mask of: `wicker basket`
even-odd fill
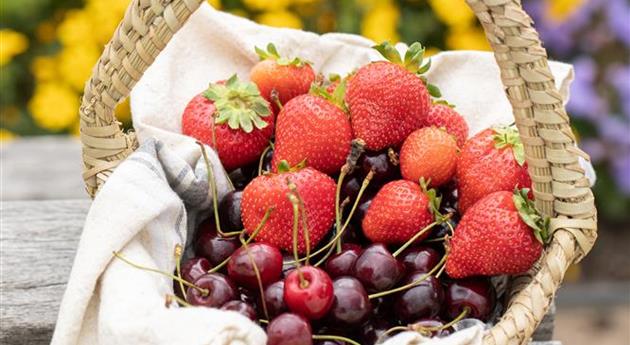
[[[507,310],[500,320],[484,338],[484,344],[521,344],[527,342],[547,311],[569,265],[580,260],[591,248],[596,238],[596,212],[593,195],[577,157],[588,157],[577,148],[568,117],[548,66],[546,53],[528,15],[524,11],[519,0],[466,0],[485,29],[486,35],[493,48],[507,96],[513,108],[515,118],[524,146],[537,209],[543,214],[550,217],[553,237],[540,260],[527,274],[514,278]],[[83,144],[84,177],[88,193],[93,197],[115,167],[138,147],[134,133],[124,134],[114,116],[115,106],[126,98],[143,73],[182,25],[199,6],[202,0],[133,0],[110,42],[105,48],[85,87],[80,114],[81,139]]]

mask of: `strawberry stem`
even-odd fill
[[[135,263],[126,258],[120,253],[116,251],[113,251],[113,255],[117,258],[129,265],[135,268],[146,271],[157,273],[165,276],[182,283],[187,286],[195,289],[202,293],[205,297],[209,292],[206,288],[201,288],[189,282],[182,278],[180,278],[174,275],[157,269],[144,266]]]
[[[312,339],[317,340],[331,340],[348,344],[355,345],[361,345],[361,344],[349,338],[337,335],[312,335]]]
[[[444,255],[440,261],[428,272],[416,280],[408,284],[392,289],[368,295],[368,299],[373,299],[378,298],[406,290],[414,287],[418,285],[429,277],[444,265],[445,262],[448,255]]]

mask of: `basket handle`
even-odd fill
[[[579,261],[591,248],[596,238],[596,210],[589,182],[579,163],[579,157],[589,157],[578,149],[561,96],[555,86],[554,78],[548,66],[547,55],[529,16],[523,10],[520,0],[466,0],[477,16],[493,49],[507,96],[512,106],[515,120],[523,143],[537,209],[543,214],[550,217],[553,237],[536,266],[526,274],[514,280],[507,311],[484,338],[484,344],[521,344],[527,342],[546,313],[569,265],[575,261]]]
[[[83,146],[82,154],[84,165],[83,176],[88,194],[93,198],[100,187],[119,163],[132,153],[138,144],[134,132],[124,134],[115,117],[114,110],[117,105],[129,96],[130,91],[145,71],[189,17],[200,5],[203,0],[132,0],[122,20],[110,41],[105,48],[85,86],[80,111],[80,136]]]

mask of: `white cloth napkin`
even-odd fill
[[[249,320],[235,313],[203,308],[165,308],[164,296],[172,292],[172,280],[156,274],[137,270],[118,260],[112,260],[112,251],[119,250],[132,261],[170,272],[174,269],[173,247],[189,237],[197,213],[208,206],[205,168],[200,159],[199,148],[192,139],[181,135],[181,114],[188,101],[207,86],[209,82],[227,78],[236,72],[241,78],[247,78],[249,69],[258,61],[253,49],[274,42],[281,53],[290,56],[298,55],[314,63],[315,70],[325,73],[344,73],[381,56],[370,48],[374,43],[359,36],[343,34],[318,35],[297,30],[270,28],[215,10],[205,3],[175,36],[132,91],[131,103],[134,125],[142,147],[118,167],[96,197],[88,215],[59,315],[52,343],[56,345],[77,344],[232,344],[264,345],[266,341],[265,333]],[[428,80],[439,86],[443,94],[466,118],[473,134],[493,124],[513,122],[511,108],[503,92],[498,69],[490,52],[445,52],[434,57]],[[574,73],[569,65],[552,62],[551,68],[565,100]],[[227,191],[227,182],[216,155],[210,154],[221,194]],[[403,339],[389,344],[408,344]]]

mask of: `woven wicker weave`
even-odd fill
[[[538,263],[526,274],[513,279],[512,293],[506,313],[484,338],[484,344],[521,344],[527,342],[547,310],[568,266],[580,260],[591,248],[596,238],[596,212],[593,195],[577,157],[588,157],[576,147],[569,119],[547,63],[547,56],[530,18],[524,11],[519,0],[466,0],[479,19],[493,48],[507,96],[513,107],[515,119],[524,145],[537,208],[543,214],[551,217],[553,238]],[[90,196],[94,196],[116,166],[138,146],[134,133],[124,134],[114,116],[114,107],[126,98],[137,81],[174,34],[200,5],[201,0],[133,0],[112,39],[106,47],[86,85],[80,111],[85,183]]]

